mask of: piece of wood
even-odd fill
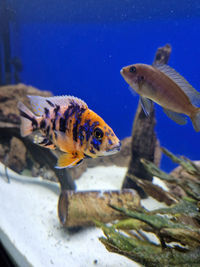
[[[73,191],[63,191],[60,196],[58,204],[58,213],[60,221],[63,225],[67,227],[83,226],[94,225],[94,220],[98,220],[102,222],[110,222],[119,219],[123,218],[119,212],[111,208],[109,205],[116,205],[120,207],[125,207],[132,210],[140,207],[140,198],[136,192],[130,189],[125,189],[121,191],[81,191],[77,192]]]
[[[156,123],[155,118],[154,111],[153,109],[147,118],[142,109],[139,103],[133,126],[132,135],[131,152],[132,152],[128,170],[123,183],[123,188],[134,188],[139,193],[142,198],[146,197],[146,195],[142,188],[139,186],[132,180],[128,177],[132,174],[143,179],[151,181],[152,177],[146,170],[140,161],[141,157],[153,162],[154,161],[154,157],[156,141],[156,137],[154,129]]]
[[[140,160],[142,158],[155,163],[158,165],[161,157],[161,153],[159,147],[158,142],[155,131],[155,127],[156,123],[154,106],[153,105],[149,116],[147,117],[144,113],[139,102],[133,125],[132,133],[131,154],[131,158],[128,169],[127,173],[125,176],[122,188],[134,188],[139,194],[143,198],[147,197],[147,196],[143,189],[139,186],[134,181],[130,179],[130,176],[133,175],[141,178],[145,180],[152,181],[152,176],[146,170]],[[158,48],[155,56],[154,63],[159,64],[163,64],[168,62],[171,51],[171,47],[168,44],[163,47]]]
[[[152,197],[160,202],[164,202],[165,204],[170,205],[176,203],[177,203],[178,200],[170,193],[166,191],[160,187],[156,185],[155,185],[150,181],[142,179],[139,179],[138,177],[131,175],[128,177],[133,180],[137,185],[138,186],[142,188],[147,195]]]

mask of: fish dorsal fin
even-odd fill
[[[146,116],[150,116],[149,115],[151,111],[152,105],[152,101],[149,99],[144,97],[140,97],[140,102],[143,110]]]
[[[189,98],[191,103],[198,106],[200,105],[200,93],[193,88],[192,85],[189,84],[187,80],[172,68],[170,66],[163,64],[156,64],[152,66],[154,67],[162,72],[175,82],[183,91],[188,97]]]
[[[46,98],[46,100],[51,102],[52,104],[57,105],[63,106],[67,106],[71,103],[75,103],[79,105],[84,108],[87,108],[87,104],[82,100],[76,97],[72,96],[62,95],[64,96],[60,96],[50,97]]]
[[[163,110],[167,116],[178,124],[181,125],[185,125],[187,122],[187,117],[186,119],[185,115],[178,113],[172,111],[167,109],[163,108]]]
[[[86,109],[87,108],[87,104],[79,98],[71,96],[64,96],[46,97],[36,96],[28,95],[29,99],[30,99],[31,105],[35,114],[40,116],[44,114],[44,108],[51,109],[57,106],[57,105],[62,106],[67,106],[71,103],[75,103],[79,105],[81,107]]]

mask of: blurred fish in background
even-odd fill
[[[162,106],[165,113],[169,117],[178,124],[182,125],[186,124],[187,120],[184,115],[188,116],[192,119],[193,126],[196,131],[200,131],[200,108],[196,107],[196,105],[200,105],[200,93],[193,88],[182,76],[173,69],[167,65],[158,65],[134,64],[135,65],[130,65],[121,69],[120,73],[133,90],[137,92],[140,96],[140,101],[144,111],[147,116],[151,109],[152,101]]]

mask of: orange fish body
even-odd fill
[[[47,148],[54,149],[58,148],[61,152],[66,152],[60,156],[58,160],[57,167],[58,168],[70,167],[78,164],[86,157],[91,157],[93,158],[106,155],[113,154],[119,151],[121,145],[119,140],[116,136],[111,128],[105,123],[103,119],[94,112],[88,108],[87,104],[81,100],[75,97],[69,96],[48,97],[48,98],[36,96],[29,96],[32,107],[34,112],[37,116],[34,115],[23,103],[19,102],[18,107],[20,111],[21,121],[21,135],[26,136],[34,132],[40,132],[35,134],[34,140],[37,144]]]
[[[173,69],[166,65],[156,65],[152,66],[144,64],[135,64],[122,68],[121,73],[123,77],[126,81],[141,97],[141,101],[145,110],[145,108],[149,109],[151,104],[147,102],[151,100],[156,103],[163,107],[165,112],[169,117],[175,121],[180,124],[186,124],[186,118],[181,114],[184,114],[190,117],[193,123],[193,125],[196,131],[200,131],[200,109],[194,105],[197,103],[200,103],[200,93],[195,90],[184,78]],[[149,111],[145,113],[149,114]]]

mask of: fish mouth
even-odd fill
[[[110,149],[106,150],[105,155],[111,155],[116,153],[120,151],[121,147],[121,142],[118,143],[118,144]]]
[[[121,76],[125,79],[125,81],[129,82],[128,79],[129,81],[128,76],[124,68],[123,67],[120,71]]]
[[[132,82],[134,84],[138,82],[137,80],[137,76],[135,75],[134,77],[131,73],[127,72],[127,71],[126,67],[125,67],[121,69],[120,72],[120,73],[124,79],[128,84],[132,86]]]

